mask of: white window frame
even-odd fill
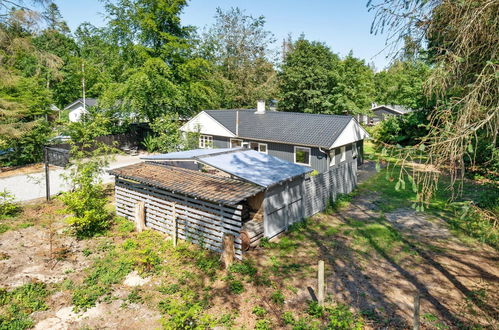
[[[243,140],[241,139],[235,139],[231,138],[230,141],[230,148],[235,148],[237,147],[233,147],[232,144],[233,141],[239,141],[241,145],[238,147],[243,147]]]
[[[265,143],[259,143],[258,146],[258,151],[263,153],[268,154],[268,145]],[[265,146],[265,152],[262,152],[261,150],[261,146]]]
[[[311,148],[308,147],[294,146],[294,162],[295,164],[311,166]],[[309,155],[308,159],[308,163],[300,163],[296,161],[296,153],[297,149],[307,150]]]
[[[340,163],[346,161],[346,146],[341,146],[340,149],[340,155],[341,153],[340,159]]]
[[[330,156],[331,160],[330,162],[330,166],[335,166],[336,164],[336,149],[332,149],[330,152]]]
[[[209,149],[213,148],[213,136],[209,135],[200,135],[199,140],[199,148],[205,149]]]
[[[352,154],[353,158],[356,158],[358,155],[357,143],[355,142],[353,143],[352,144]]]

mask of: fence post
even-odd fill
[[[136,229],[138,232],[142,232],[145,228],[145,205],[144,201],[139,201],[136,205],[136,210],[135,219]]]
[[[46,191],[46,200],[49,201],[50,201],[50,187],[49,168],[49,158],[48,151],[46,146],[43,147],[44,153],[44,163],[45,171]]]
[[[172,235],[173,245],[175,249],[177,247],[178,233],[178,220],[176,214],[176,204],[174,201],[172,206],[173,224],[173,230]]]
[[[222,258],[226,269],[228,269],[233,263],[235,258],[234,237],[233,235],[228,234],[224,234],[223,239],[223,251]]]
[[[318,263],[318,285],[317,296],[318,304],[321,306],[325,305],[324,304],[325,289],[324,278],[324,262],[325,261],[321,260]]]
[[[413,329],[415,330],[419,330],[420,328],[420,296],[419,292],[417,292],[414,297],[414,305],[413,324]]]

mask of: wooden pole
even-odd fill
[[[172,232],[173,245],[176,249],[177,245],[178,235],[178,220],[176,214],[176,204],[174,201],[172,209],[173,219],[173,234]]]
[[[420,297],[419,292],[417,292],[414,297],[414,305],[413,324],[413,329],[415,330],[419,330],[420,328]]]
[[[224,248],[222,256],[223,261],[226,269],[227,269],[233,264],[235,257],[234,236],[229,234],[224,234],[223,239],[223,246]]]
[[[49,157],[47,147],[44,147],[44,161],[46,185],[46,200],[49,201],[50,201],[50,187],[49,168]]]
[[[325,291],[324,276],[324,262],[325,261],[321,260],[318,263],[318,285],[317,296],[318,304],[321,306],[325,305],[324,304]]]
[[[145,228],[145,205],[144,201],[139,201],[136,205],[135,223],[137,232],[142,232]]]

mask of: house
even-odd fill
[[[374,125],[382,121],[388,117],[386,116],[400,116],[412,112],[412,110],[403,106],[397,105],[378,105],[374,102],[371,111],[375,114],[371,117],[369,117],[367,124]]]
[[[63,109],[66,111],[69,111],[69,121],[74,122],[79,122],[84,113],[87,113],[87,109],[91,107],[96,106],[98,102],[98,99],[92,98],[86,98],[84,99],[80,98],[67,106]]]
[[[254,150],[242,148],[202,149],[142,157],[146,162],[111,170],[110,174],[115,176],[115,196],[117,214],[134,221],[138,211],[144,219],[145,226],[201,245],[214,251],[222,252],[226,235],[232,236],[236,258],[242,259],[243,251],[254,245],[263,237],[270,238],[285,230],[292,224],[306,217],[307,196],[305,192],[306,175],[311,169]]]
[[[182,126],[180,130],[185,133],[196,132],[200,134],[199,141],[199,148],[223,148],[246,147],[290,162],[308,167],[323,173],[343,163],[350,163],[354,162],[359,166],[363,161],[363,140],[370,136],[352,116],[299,113],[291,112],[266,111],[264,102],[258,102],[258,109],[238,110],[208,110],[202,111]]]

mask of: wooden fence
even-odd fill
[[[231,206],[221,205],[184,196],[128,180],[117,178],[115,188],[116,208],[117,214],[131,220],[135,218],[135,211],[139,202],[145,202],[145,226],[202,246],[219,253],[223,253],[223,242],[224,234],[229,234],[234,236],[235,257],[242,260],[242,246],[240,236],[241,226],[242,205]]]
[[[338,194],[348,194],[354,189],[357,184],[357,163],[354,161],[340,164],[336,167],[330,169],[329,171],[312,176],[305,180],[304,213],[306,218],[322,211],[327,207],[328,202],[336,200]]]

